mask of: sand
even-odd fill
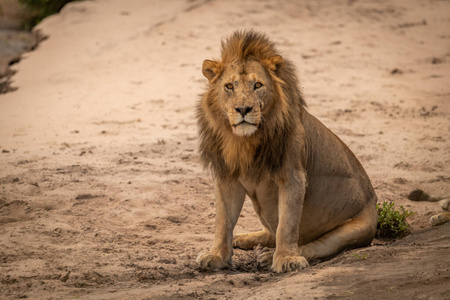
[[[69,4],[58,14],[48,18],[34,29],[49,37],[34,51],[26,53],[15,67],[12,85],[16,90],[0,96],[0,298],[61,299],[167,299],[171,298],[230,299],[338,299],[444,299],[450,296],[450,224],[430,228],[429,217],[441,211],[438,203],[413,203],[405,198],[412,189],[421,188],[434,195],[450,195],[450,2],[433,0],[363,1],[202,1],[97,0]],[[200,271],[195,264],[196,255],[211,245],[215,212],[211,176],[200,167],[197,151],[195,105],[207,82],[201,73],[201,61],[219,56],[220,40],[236,30],[251,28],[264,32],[277,43],[284,56],[296,64],[309,111],[340,137],[355,152],[372,180],[380,201],[391,201],[417,213],[408,218],[414,233],[394,243],[376,240],[371,247],[349,251],[301,271],[279,275],[257,267],[254,252],[235,250],[234,268],[213,272]],[[234,231],[247,233],[261,228],[248,200]]]

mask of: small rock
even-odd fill
[[[69,278],[69,274],[70,276],[71,271],[68,271],[65,275],[60,278],[61,283],[62,282],[66,282]]]
[[[399,70],[401,69],[395,68],[390,72],[392,75],[399,75],[403,74],[403,71]]]
[[[443,62],[442,59],[441,59],[434,57],[432,60],[432,64],[441,64]]]

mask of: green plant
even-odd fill
[[[362,255],[360,255],[356,253],[352,253],[352,255],[358,259],[363,260],[367,259],[368,255],[368,253],[362,253]]]
[[[25,29],[30,29],[39,23],[43,19],[48,16],[59,12],[63,6],[69,2],[75,1],[77,0],[19,0],[19,2],[25,6],[27,11],[27,16],[24,21],[24,25]]]
[[[407,234],[410,226],[406,221],[407,217],[414,214],[414,212],[407,210],[400,204],[399,210],[395,210],[394,206],[394,202],[383,202],[381,206],[377,203],[378,218],[377,231],[377,237],[388,238],[399,238]]]

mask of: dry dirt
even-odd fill
[[[0,96],[0,299],[63,299],[265,299],[450,299],[450,224],[430,228],[429,217],[441,211],[437,203],[412,203],[405,197],[411,189],[421,188],[435,195],[450,195],[450,2],[434,0],[362,1],[201,1],[99,0],[71,4],[39,25],[38,29],[49,38],[16,65],[12,84],[17,90]],[[253,28],[269,35],[286,57],[297,65],[309,111],[342,138],[360,159],[372,180],[380,201],[392,201],[417,213],[409,218],[414,233],[393,243],[375,241],[371,247],[353,250],[299,272],[278,275],[257,267],[253,251],[235,251],[233,269],[205,273],[195,265],[196,254],[210,246],[213,236],[214,210],[213,186],[210,176],[200,168],[198,161],[194,107],[206,83],[200,70],[203,59],[217,57],[221,39],[236,29]],[[237,232],[259,230],[259,222],[247,202],[236,227]]]

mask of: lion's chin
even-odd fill
[[[249,124],[249,123],[244,122],[238,125],[232,126],[233,134],[237,135],[238,136],[249,136],[256,132],[257,130],[257,126],[253,124]]]

